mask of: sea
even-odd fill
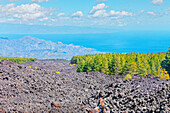
[[[119,53],[127,53],[131,52],[146,53],[152,53],[163,52],[168,51],[168,49],[170,46],[170,31],[124,31],[120,32],[107,33],[87,34],[0,34],[0,37],[6,37],[10,39],[16,39],[21,38],[27,36],[35,37],[37,38],[46,40],[54,42],[61,42],[65,44],[71,44],[83,46],[89,48],[93,48],[101,52],[105,52],[114,53],[112,52]]]

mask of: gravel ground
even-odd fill
[[[170,80],[162,81],[152,75],[145,77],[135,77],[130,80],[125,80],[124,77],[106,75],[98,72],[78,73],[76,71],[76,66],[70,65],[68,61],[47,61],[29,62],[21,64],[14,63],[9,61],[1,61],[0,64],[0,112],[4,113],[17,112],[21,113],[25,112],[30,113],[34,112],[37,113],[63,113],[97,113],[99,108],[105,109],[107,113],[147,113],[170,113],[170,85],[169,87]],[[101,101],[105,103],[102,105]],[[56,73],[56,71],[59,72],[61,73]]]

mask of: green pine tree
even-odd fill
[[[169,50],[166,54],[165,61],[164,59],[161,63],[162,68],[166,69],[166,72],[167,70],[170,75],[170,47]]]

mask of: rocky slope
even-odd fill
[[[95,113],[98,105],[100,99],[102,98],[107,112],[108,113],[124,112],[129,113],[139,112],[150,113],[154,112],[157,113],[161,112],[164,113],[168,113],[170,110],[170,89],[169,80],[161,81],[153,76],[149,76],[141,78],[136,77],[131,80],[126,80],[122,77],[118,77],[106,75],[98,72],[80,73],[76,73],[76,65],[70,65],[68,61],[46,61],[30,62],[22,64],[18,64],[8,61],[1,61],[0,64],[0,112],[34,112],[38,113],[42,112],[47,113],[47,112],[54,113],[58,112],[71,113],[89,113],[87,112]]]
[[[73,57],[71,56],[77,55],[92,54],[101,53],[91,48],[87,48],[80,46],[76,46],[72,44],[66,45],[68,44],[64,44],[61,42],[56,43],[49,41],[43,40],[36,38],[28,36],[18,39],[10,39],[1,37],[0,40],[0,56],[9,57],[23,57],[30,58],[47,59],[57,59],[55,58],[63,59],[69,59],[69,60]]]

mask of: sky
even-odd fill
[[[138,30],[156,30],[170,31],[170,0],[0,0],[0,34],[8,34],[12,33],[21,34],[27,33],[39,34],[44,33],[48,34],[52,34],[65,33],[63,34],[72,33],[109,33],[117,31]]]

